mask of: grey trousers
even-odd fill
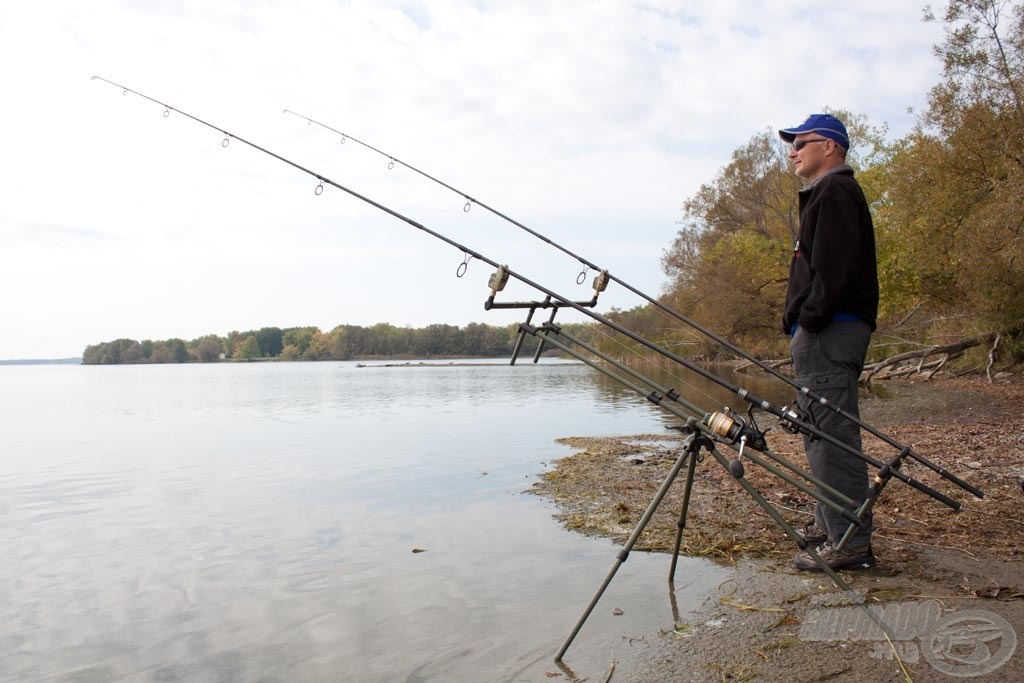
[[[857,383],[864,364],[871,332],[870,325],[859,321],[833,321],[821,332],[813,333],[799,327],[790,342],[790,351],[798,383],[854,416],[859,417]],[[858,506],[865,500],[868,484],[867,464],[861,459],[833,444],[804,435],[804,446],[812,476],[847,496]],[[859,451],[862,447],[859,426],[800,393],[797,399],[798,406],[810,416],[810,422],[829,435]],[[831,542],[838,543],[850,525],[842,516],[818,502],[815,512],[816,524],[826,531]],[[848,548],[857,548],[870,543],[871,524],[870,517],[849,541]]]

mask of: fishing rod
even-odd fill
[[[585,268],[577,278],[577,284],[583,284],[589,270],[597,271],[608,280],[617,284],[655,307],[664,313],[689,326],[739,357],[750,362],[762,370],[784,382],[824,408],[848,420],[961,488],[980,498],[985,496],[982,491],[880,430],[861,420],[859,416],[849,412],[740,348],[731,342],[654,297],[649,295],[573,251],[461,190],[390,154],[344,132],[292,110],[284,109],[283,113],[290,114],[341,136],[341,143],[350,140],[389,159],[389,169],[396,163],[461,196],[467,201],[462,210],[467,213],[474,204],[542,241],[583,264]],[[789,409],[794,412],[800,411],[794,403]],[[802,415],[805,420],[810,418],[806,415]]]
[[[233,139],[316,178],[319,182],[314,191],[319,197],[328,184],[462,251],[465,256],[460,272],[472,256],[496,268],[489,280],[490,296],[485,303],[484,308],[528,308],[530,312],[526,323],[521,324],[521,332],[537,335],[540,330],[528,323],[538,308],[552,308],[550,319],[541,329],[547,342],[570,352],[570,347],[552,338],[552,334],[559,334],[552,320],[561,307],[573,308],[739,396],[748,403],[749,423],[728,408],[705,415],[701,420],[689,416],[680,431],[688,434],[684,449],[620,555],[608,576],[556,656],[556,662],[560,660],[649,521],[683,465],[689,464],[683,511],[677,526],[676,549],[678,553],[695,466],[701,448],[708,450],[715,459],[834,583],[853,597],[858,597],[818,553],[745,478],[742,458],[747,448],[761,452],[781,464],[786,460],[771,453],[764,438],[766,431],[758,427],[753,416],[755,406],[774,415],[794,430],[823,439],[886,472],[886,479],[894,477],[956,510],[961,509],[959,503],[898,471],[899,461],[906,455],[906,449],[890,462],[882,463],[841,442],[801,419],[800,415],[788,409],[780,409],[665,349],[592,310],[608,279],[599,275],[594,281],[594,298],[588,302],[575,302],[424,225],[329,178],[213,124],[144,94],[98,76],[94,78],[163,106],[165,118],[173,111],[223,134],[222,146],[226,148]],[[815,488],[805,487],[787,474],[750,454],[752,461],[764,466],[784,480],[800,487],[818,501],[836,510],[853,525],[862,526],[863,512],[875,498],[867,499],[857,514],[839,504],[852,505],[852,501],[841,495],[835,496],[839,502],[828,500],[837,491],[796,468]],[[497,303],[494,299],[511,277],[546,295],[544,302]],[[667,399],[699,414],[700,408],[687,402],[673,389],[667,390],[646,379],[654,390],[647,397],[660,406]],[[715,443],[724,443],[738,452],[738,458],[727,460],[715,447]],[[861,601],[870,618],[889,634],[888,626]],[[605,368],[601,371],[640,391],[645,391]],[[574,352],[575,356],[601,370],[599,365]],[[682,418],[684,413],[670,411]]]
[[[555,300],[553,316],[559,307],[572,308],[727,390],[749,404],[773,415],[789,430],[794,430],[825,441],[877,468],[882,469],[886,464],[839,440],[805,420],[798,412],[789,407],[779,408],[686,359],[668,350],[598,313],[588,306],[591,302],[577,302],[565,297],[498,262],[378,202],[319,173],[213,124],[147,95],[99,76],[92,79],[102,81],[164,107],[165,118],[173,111],[226,136],[221,144],[226,147],[232,138],[317,179],[319,183],[313,192],[320,196],[326,184],[334,187],[461,251],[468,257],[475,258],[495,268],[488,283],[491,293],[484,305],[486,311],[495,305],[495,298],[511,277]],[[706,415],[705,421],[715,434],[737,442],[745,436],[749,442],[764,443],[764,433],[729,410]],[[890,476],[895,478],[957,511],[962,509],[961,503],[893,468]],[[600,276],[594,279],[595,303],[600,289],[608,283]],[[514,305],[523,308],[535,307],[534,303]]]

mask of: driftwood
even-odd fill
[[[995,362],[997,348],[1002,337],[1001,333],[991,332],[947,344],[935,345],[894,355],[880,361],[866,365],[860,378],[861,384],[868,384],[872,378],[891,379],[916,374],[924,375],[925,379],[930,379],[950,361],[963,355],[966,350],[980,345],[991,344],[988,356],[987,376],[991,382],[991,369]],[[761,361],[765,365],[776,370],[792,363],[790,358]],[[736,371],[742,371],[754,366],[753,362],[744,360],[736,365]],[[1015,334],[1021,332],[1020,328],[1005,334]]]
[[[895,355],[881,361],[866,366],[860,380],[866,384],[877,375],[881,378],[890,378],[913,374],[922,374],[929,380],[948,361],[962,355],[968,349],[998,340],[1000,335],[994,331],[948,344],[932,346]],[[928,358],[938,357],[929,363]],[[879,374],[886,370],[885,374]]]

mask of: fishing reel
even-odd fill
[[[800,408],[795,403],[791,405],[785,406],[781,409],[782,414],[779,418],[779,427],[790,434],[800,434],[802,431],[800,427],[795,421],[799,421],[805,423],[810,423],[811,418],[808,413]]]
[[[713,433],[730,444],[739,444],[738,457],[728,462],[728,470],[733,477],[738,479],[744,476],[744,469],[742,461],[743,452],[747,446],[761,452],[767,448],[765,436],[767,430],[760,430],[753,416],[753,406],[748,406],[747,421],[727,407],[707,416],[704,421]]]
[[[753,406],[749,406],[747,421],[727,407],[706,417],[705,422],[713,433],[729,443],[734,444],[740,443],[742,447],[749,447],[762,452],[767,446],[765,435],[767,430],[760,430],[753,416]]]

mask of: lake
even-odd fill
[[[553,460],[570,454],[557,437],[660,432],[679,421],[585,365],[551,361],[511,367],[501,360],[392,367],[341,362],[115,366],[7,366],[0,368],[0,681],[537,681],[558,670],[552,658],[615,559],[616,545],[565,531],[552,517],[551,503],[525,492]],[[564,659],[576,675],[600,681],[614,656],[623,668],[681,612],[694,608],[729,572],[706,560],[681,560],[675,596],[668,593],[668,556],[635,552],[624,565]],[[694,378],[663,378],[710,412],[731,399]],[[763,396],[785,402],[786,392]],[[756,393],[768,390],[745,382]]]

